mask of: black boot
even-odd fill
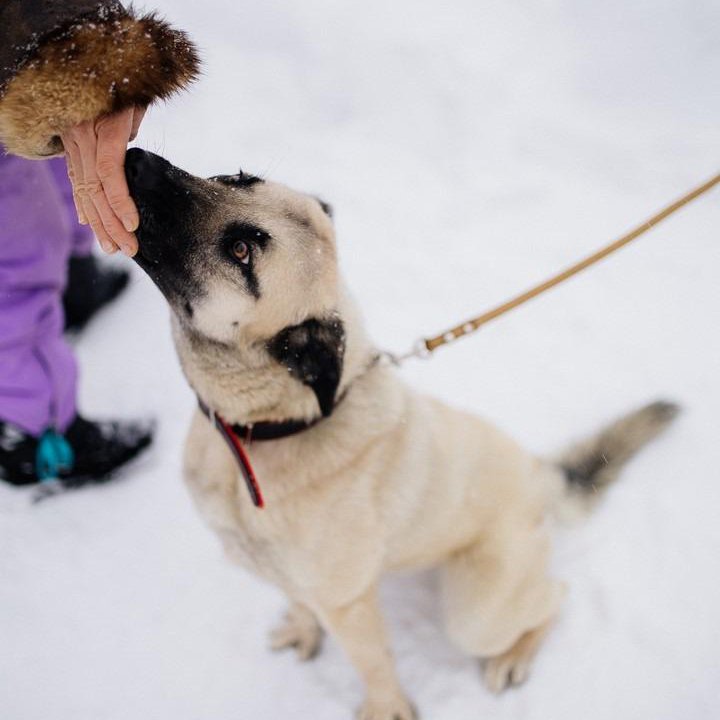
[[[68,283],[63,298],[65,314],[65,330],[78,331],[82,329],[96,312],[116,298],[127,286],[129,279],[129,272],[111,267],[103,267],[94,256],[72,257],[68,264]]]
[[[72,451],[73,463],[58,472],[58,478],[65,486],[78,486],[91,482],[99,482],[109,479],[118,468],[140,454],[152,442],[154,427],[151,423],[126,421],[92,422],[77,416],[63,436]],[[39,482],[38,471],[38,450],[41,440],[25,433],[12,424],[0,422],[0,479],[15,485],[27,485]]]
[[[15,485],[26,485],[36,483],[37,477],[35,468],[38,440],[10,423],[0,422],[0,479]]]

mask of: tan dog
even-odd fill
[[[229,557],[282,588],[291,604],[286,623],[272,634],[273,648],[295,647],[303,660],[318,651],[323,627],[338,640],[363,679],[367,694],[359,716],[364,720],[411,720],[414,712],[397,679],[378,604],[377,587],[383,572],[400,568],[441,567],[445,618],[449,635],[466,652],[484,660],[486,682],[493,691],[524,681],[534,654],[560,606],[564,586],[546,574],[550,539],[547,519],[558,512],[588,506],[638,448],[657,434],[676,414],[676,406],[658,402],[634,413],[555,461],[534,458],[489,423],[414,392],[382,361],[366,336],[356,310],[338,276],[333,227],[328,208],[312,197],[242,174],[203,180],[184,173],[160,158],[137,150],[128,153],[127,176],[142,216],[139,263],[162,290],[171,305],[175,341],[184,372],[203,403],[223,421],[282,437],[244,446],[265,495],[266,509],[255,508],[244,486],[240,465],[219,430],[198,410],[192,422],[185,453],[185,478],[201,514],[219,536]]]

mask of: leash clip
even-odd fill
[[[414,344],[410,350],[402,354],[396,354],[389,351],[384,351],[379,355],[388,361],[394,366],[399,367],[406,361],[410,359],[415,359],[426,360],[430,358],[432,353],[427,346],[425,339],[419,338]]]

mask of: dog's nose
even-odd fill
[[[131,192],[157,189],[166,175],[166,170],[169,165],[163,158],[138,148],[132,148],[127,152],[125,160],[125,175]]]

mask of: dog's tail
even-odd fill
[[[566,490],[564,498],[567,504],[587,510],[603,495],[605,489],[614,482],[623,466],[645,445],[661,433],[680,412],[679,406],[671,402],[657,401],[616,420],[597,434],[573,446],[554,461],[564,475]]]

